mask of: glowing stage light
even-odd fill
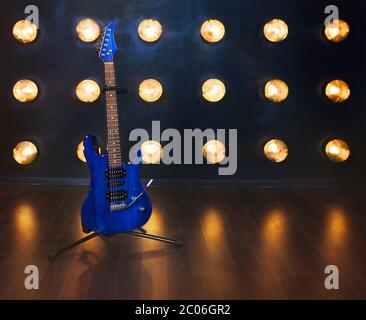
[[[148,164],[153,164],[158,163],[161,159],[163,155],[163,149],[161,145],[161,144],[156,141],[150,140],[152,141],[147,141],[143,143],[141,147],[142,157],[143,162],[147,163]]]
[[[334,80],[327,84],[325,91],[325,93],[329,100],[330,100],[336,103],[340,103],[348,99],[350,95],[350,90],[349,86],[345,81],[339,80]]]
[[[263,31],[264,31],[264,34],[267,39],[268,40],[272,42],[278,42],[282,41],[286,39],[288,35],[288,27],[286,23],[282,20],[278,19],[273,19],[265,24]]]
[[[203,148],[203,154],[207,160],[209,162],[207,163],[215,164],[219,163],[224,160],[225,156],[226,149],[224,144],[221,142],[217,140],[211,140],[207,142]]]
[[[138,28],[138,33],[141,39],[147,42],[154,42],[160,39],[162,35],[163,30],[162,26],[159,21],[151,19],[144,19],[140,24]]]
[[[38,152],[37,147],[31,142],[27,141],[23,141],[23,142],[18,143],[14,149],[13,150],[13,156],[16,162],[22,165],[26,165],[30,164],[36,159]]]
[[[77,149],[77,156],[79,160],[85,163],[87,162],[84,154],[84,140],[83,140],[78,144]]]
[[[283,101],[288,97],[289,91],[287,84],[283,81],[278,79],[275,79],[268,81],[265,86],[265,97],[269,100],[278,103]]]
[[[347,22],[346,22],[342,20],[338,20],[336,19],[327,25],[324,31],[327,39],[330,41],[335,42],[340,42],[346,39],[348,36],[350,32],[350,28]]]
[[[78,159],[84,163],[88,162],[87,161],[84,152],[84,138],[78,145],[76,149],[76,154]],[[102,154],[102,150],[101,147],[94,146],[94,150],[100,155]]]
[[[209,79],[203,84],[202,89],[202,94],[205,99],[210,102],[217,102],[223,99],[226,93],[226,88],[223,82],[217,79]]]
[[[346,161],[349,158],[350,154],[350,149],[348,145],[345,141],[339,139],[335,139],[327,143],[325,150],[325,152],[328,158],[333,161],[338,163]]]
[[[101,93],[101,90],[97,82],[87,79],[82,81],[77,85],[76,90],[76,94],[79,100],[83,102],[88,103],[95,102],[99,97]]]
[[[272,139],[265,144],[263,151],[268,160],[278,163],[282,162],[287,158],[288,154],[288,150],[287,146],[282,140],[276,139]]]
[[[218,20],[212,19],[210,20],[205,21],[201,27],[201,36],[208,42],[214,43],[222,40],[225,34],[225,27],[222,22]]]
[[[160,82],[154,79],[146,79],[140,84],[139,89],[139,94],[141,98],[142,99],[147,102],[154,102],[158,101],[161,97],[163,93],[163,88]]]
[[[16,23],[13,28],[13,34],[16,40],[23,43],[29,43],[33,42],[36,38],[38,33],[36,24],[32,23],[31,21],[25,20],[21,20]]]
[[[79,38],[81,40],[88,43],[93,42],[100,36],[100,32],[101,32],[99,24],[94,20],[89,18],[87,19],[82,20],[77,24],[76,29],[76,31]]]
[[[38,88],[36,84],[33,81],[24,79],[19,81],[14,85],[13,90],[13,94],[15,98],[19,101],[24,103],[26,102],[30,102],[36,99],[36,98],[38,94]]]

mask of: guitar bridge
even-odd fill
[[[111,205],[110,206],[110,211],[112,212],[124,210],[127,206],[126,204],[113,204]]]

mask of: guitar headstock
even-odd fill
[[[111,22],[105,29],[100,42],[99,43],[98,51],[98,55],[103,62],[113,62],[114,56],[114,55],[118,49],[115,40],[115,22]]]

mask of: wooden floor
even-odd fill
[[[145,228],[151,233],[181,239],[186,242],[185,247],[179,248],[156,242],[120,235],[105,241],[97,238],[50,263],[45,254],[81,236],[79,210],[87,189],[82,187],[0,185],[0,299],[341,299],[366,299],[366,234],[365,189],[360,187],[348,188],[311,188],[239,189],[219,188],[215,189],[155,188],[150,192],[155,208],[152,218]],[[24,287],[24,270],[26,265],[38,265],[40,272],[40,290],[27,292]],[[324,288],[324,268],[328,265],[337,265],[340,272],[340,290],[330,292]]]

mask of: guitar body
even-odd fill
[[[140,182],[140,172],[141,164],[123,164],[120,168],[116,169],[123,173],[124,177],[112,180],[108,178],[109,166],[108,153],[99,156],[95,151],[92,136],[88,136],[84,142],[84,152],[91,174],[91,182],[88,195],[83,204],[81,216],[83,228],[102,234],[111,234],[131,231],[143,226],[150,219],[152,211],[152,205],[148,196]],[[118,210],[111,210],[111,205],[120,206],[126,206],[126,209]],[[123,200],[113,200],[114,195],[123,193]],[[141,195],[137,200],[134,199]],[[128,205],[132,203],[130,207]]]

